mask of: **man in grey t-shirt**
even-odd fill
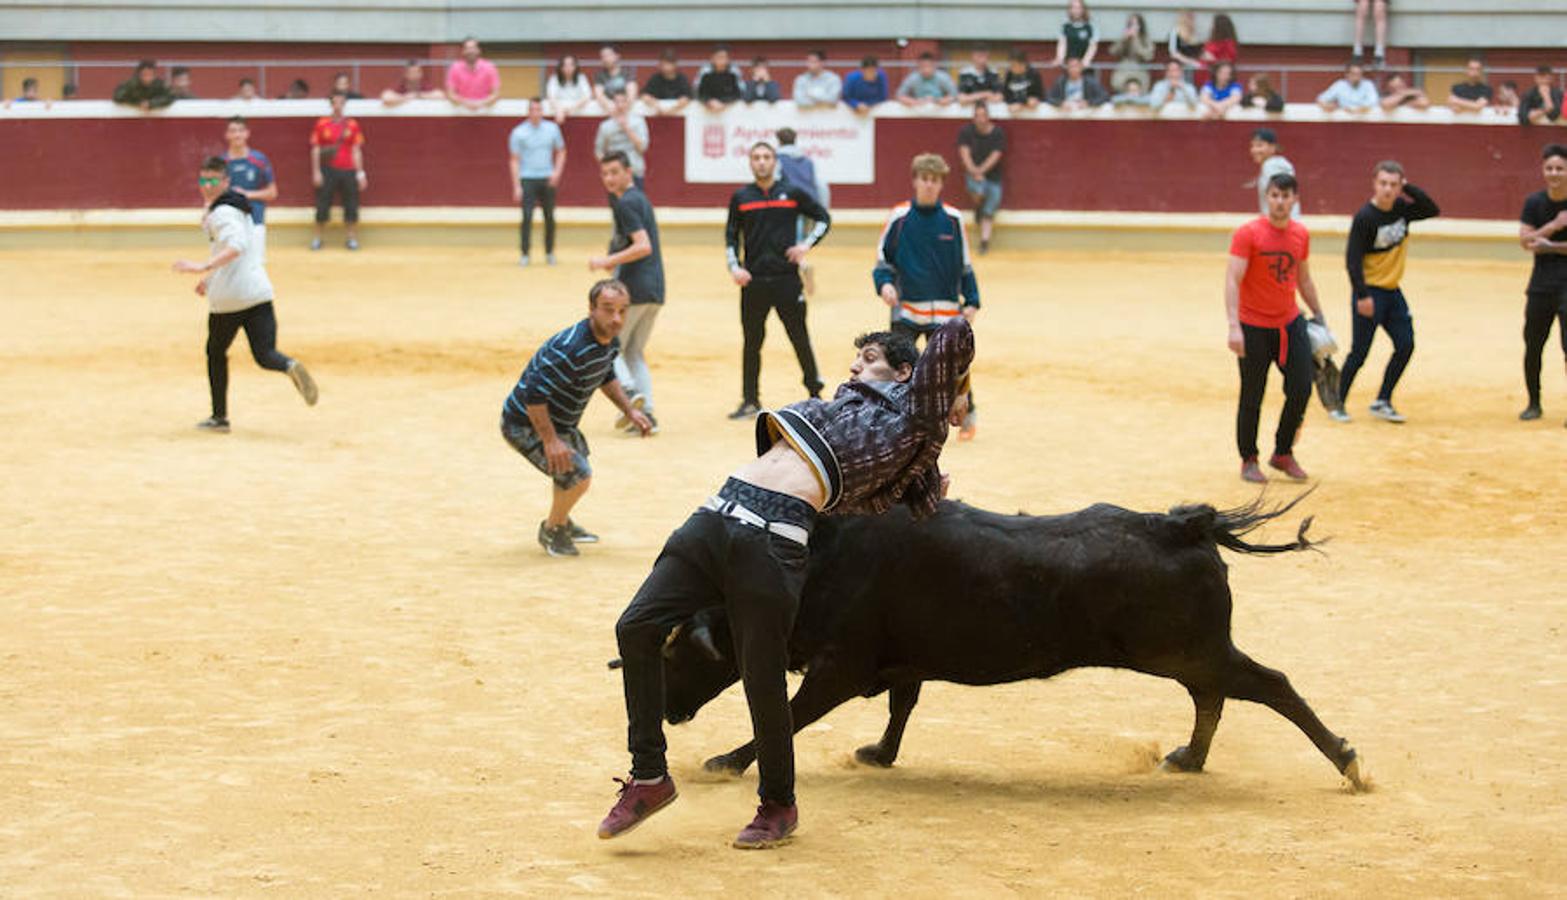
[[[1255,184],[1258,192],[1259,206],[1262,215],[1268,215],[1268,205],[1266,195],[1268,184],[1275,175],[1282,174],[1295,175],[1295,169],[1291,162],[1279,152],[1277,135],[1270,129],[1260,128],[1253,131],[1250,140],[1249,151],[1253,161],[1260,165],[1260,172]],[[1298,199],[1292,209],[1291,218],[1298,220],[1302,217]]]
[[[594,141],[595,156],[600,159],[617,152],[626,155],[636,186],[642,188],[645,175],[645,155],[650,139],[646,120],[632,109],[631,101],[625,93],[612,98],[612,107],[610,115],[600,123]]]
[[[590,258],[590,268],[610,272],[628,287],[630,300],[621,334],[621,352],[614,362],[617,379],[625,386],[632,408],[641,410],[652,424],[652,434],[659,428],[655,415],[651,379],[644,351],[665,296],[665,283],[658,230],[652,206],[644,193],[635,184],[629,161],[623,152],[611,152],[600,159],[600,177],[609,197],[614,226],[608,254]],[[622,413],[615,426],[620,429],[636,430],[629,415]]]

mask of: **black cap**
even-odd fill
[[[1278,142],[1277,136],[1273,130],[1268,128],[1258,128],[1252,132],[1252,139],[1259,140],[1276,145]]]

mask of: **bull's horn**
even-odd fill
[[[617,657],[608,661],[607,668],[613,670],[623,668],[624,662],[622,658]]]
[[[709,627],[705,624],[700,624],[692,629],[691,636],[692,641],[713,661],[722,661],[724,657],[717,647]]]
[[[675,626],[667,635],[662,648],[662,655],[666,658],[671,658],[673,654],[673,646],[685,629],[685,622]]]

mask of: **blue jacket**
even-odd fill
[[[875,81],[867,81],[863,75],[863,70],[857,69],[848,74],[843,81],[842,99],[851,108],[867,105],[875,105],[886,101],[889,96],[889,86],[886,74],[878,68]]]
[[[921,331],[931,331],[960,314],[963,306],[980,307],[980,297],[970,257],[963,218],[959,211],[946,205],[922,207],[908,201],[895,207],[882,234],[873,279],[877,293],[887,284],[893,284],[899,292],[899,306],[892,311],[892,320],[904,322]]]

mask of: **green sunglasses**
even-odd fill
[[[225,177],[209,177],[203,176],[198,178],[198,184],[201,186],[215,186],[220,185],[223,181]]]

